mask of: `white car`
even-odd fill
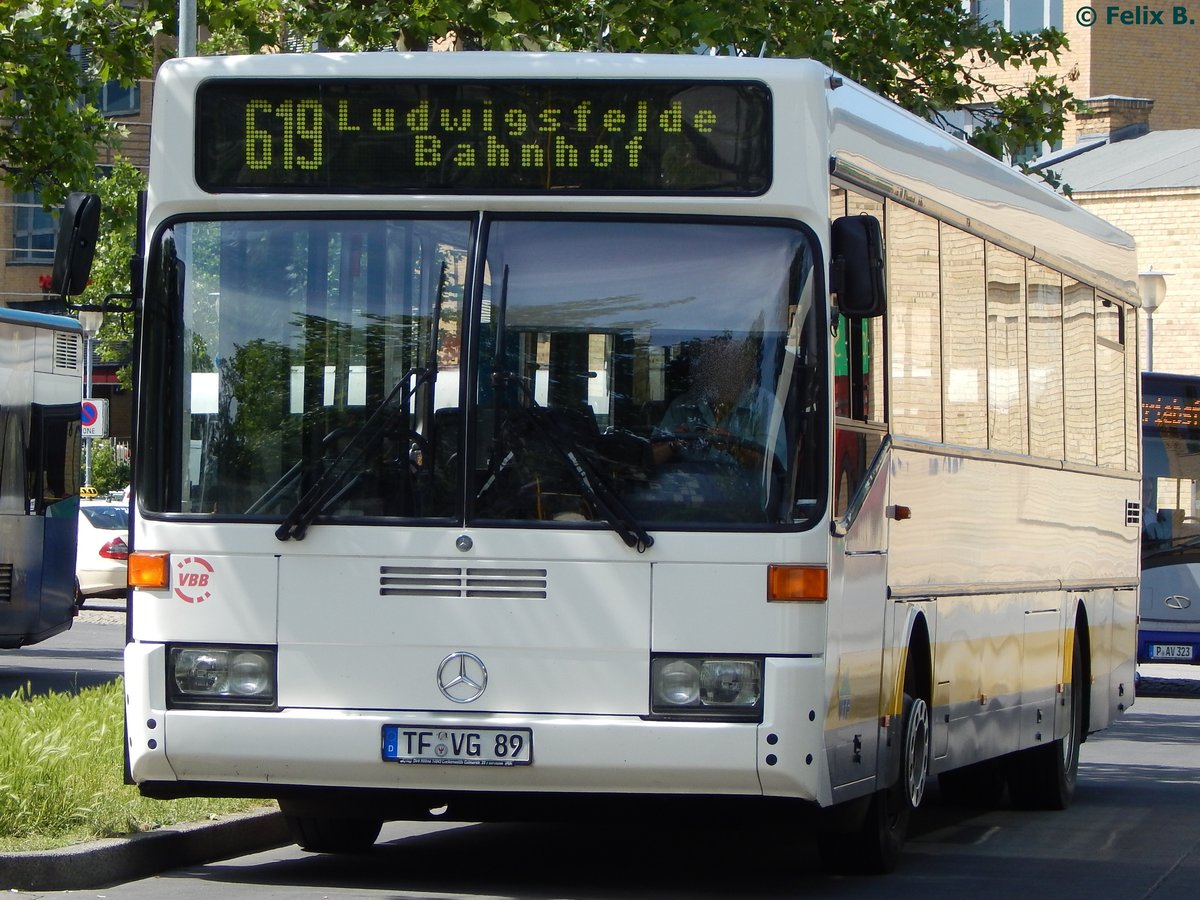
[[[123,597],[127,589],[129,510],[126,504],[84,500],[79,504],[77,566],[76,570],[78,599],[81,606],[90,597]]]

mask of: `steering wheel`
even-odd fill
[[[433,456],[428,438],[414,429],[410,429],[407,434],[406,439],[408,443],[407,457],[410,474],[414,476],[432,471]]]
[[[677,433],[674,437],[675,442],[685,450],[700,451],[711,449],[720,454],[727,455],[743,466],[751,467],[760,464],[766,453],[765,448],[756,441],[723,429],[701,424],[694,427],[687,432]]]

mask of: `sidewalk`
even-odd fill
[[[0,853],[0,891],[38,891],[95,889],[147,877],[169,869],[200,864],[270,849],[292,843],[282,816],[275,809],[227,817],[221,821],[179,825],[122,838],[106,839],[54,850],[19,853]]]
[[[81,612],[94,611],[119,612],[124,613],[127,609],[127,602],[125,597],[114,598],[99,597],[87,599]]]

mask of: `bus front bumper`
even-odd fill
[[[824,662],[813,658],[767,658],[763,722],[662,721],[630,716],[434,712],[405,710],[342,710],[287,708],[275,711],[212,709],[166,709],[165,651],[161,644],[132,643],[125,653],[126,719],[130,771],[133,781],[155,796],[245,796],[282,797],[308,789],[379,791],[626,795],[688,795],[797,798],[829,805],[830,792],[823,733]],[[530,729],[532,751],[528,764],[510,766],[407,764],[384,759],[383,742],[385,726],[428,729]]]

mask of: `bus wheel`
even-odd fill
[[[303,850],[316,853],[361,853],[370,850],[377,838],[382,826],[382,820],[377,818],[344,818],[328,816],[300,815],[290,815],[284,811],[285,821],[294,842]]]
[[[924,699],[905,693],[901,734],[900,774],[894,785],[876,792],[872,797],[857,835],[822,834],[820,842],[821,857],[825,866],[833,871],[881,874],[893,871],[899,862],[912,813],[923,798],[928,775],[930,736],[930,720],[928,706]]]
[[[1027,749],[1014,754],[1009,760],[1008,783],[1010,796],[1015,806],[1026,809],[1062,810],[1068,807],[1073,797],[1077,776],[1080,746],[1085,733],[1081,653],[1081,639],[1076,628],[1072,657],[1071,680],[1063,694],[1068,722],[1066,734],[1060,739],[1048,745]]]

